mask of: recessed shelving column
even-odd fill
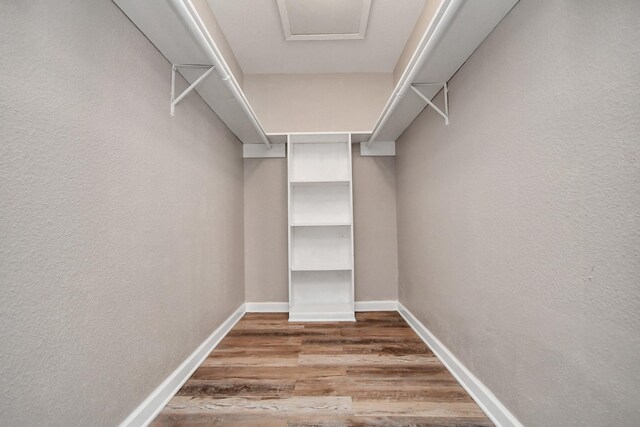
[[[354,321],[353,228],[352,178],[351,161],[351,143],[349,134],[290,134],[288,139],[289,261],[289,321]]]

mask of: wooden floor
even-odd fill
[[[252,313],[245,315],[185,384],[154,421],[153,426],[477,426],[492,426],[491,422],[440,362],[396,312],[357,313],[357,323],[288,323],[286,314]]]

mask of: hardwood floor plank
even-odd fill
[[[406,338],[400,339],[396,337],[382,336],[375,337],[357,336],[339,336],[335,337],[329,336],[311,336],[309,337],[303,337],[301,343],[305,345],[309,344],[316,345],[370,345],[393,344],[398,344],[399,341],[409,344],[419,344],[423,342],[418,338]]]
[[[350,327],[341,329],[339,333],[343,336],[374,337],[386,337],[405,338],[419,339],[419,337],[415,334],[413,330],[400,326],[396,326],[383,328],[375,326],[371,326],[367,327]]]
[[[220,343],[221,348],[227,348],[231,347],[238,348],[252,348],[265,346],[266,347],[275,347],[291,345],[302,345],[303,341],[303,337],[297,336],[271,337],[255,337],[233,336],[226,336]],[[321,339],[321,336],[317,337]]]
[[[384,355],[388,354],[397,355],[407,355],[416,354],[433,355],[430,349],[420,342],[411,344],[403,343],[388,343],[363,345],[357,344],[343,345],[342,348],[344,354],[377,354]]]
[[[287,427],[486,427],[494,425],[484,417],[478,418],[469,418],[462,420],[450,418],[418,417],[380,417],[355,416],[351,417],[328,418],[324,417],[314,417],[314,419],[299,420],[291,417],[288,421]]]
[[[448,380],[455,381],[453,377],[443,365],[437,365],[417,367],[382,367],[362,366],[364,367],[352,366],[347,368],[347,377],[354,379],[369,379],[374,380],[397,381],[400,387],[401,383],[412,382],[419,380],[434,381]]]
[[[260,380],[282,380],[302,378],[315,379],[338,378],[346,375],[346,369],[343,367],[302,367],[298,366],[292,367],[285,367],[202,367],[197,369],[191,378],[196,379],[210,380],[221,379],[231,379],[235,380],[239,379]]]
[[[233,330],[226,336],[231,337],[246,337],[252,339],[256,337],[263,338],[289,337],[324,336],[331,335],[331,333],[321,329],[315,330],[311,330],[303,328],[289,329],[281,328],[246,328],[248,329]]]
[[[317,345],[309,344],[305,345],[303,344],[298,354],[303,355],[311,355],[334,354],[344,354],[344,350],[343,346],[339,345]]]
[[[263,356],[283,355],[284,356],[290,355],[291,356],[295,356],[303,351],[305,347],[301,344],[297,345],[291,344],[284,344],[282,345],[276,345],[253,347],[237,347],[225,345],[223,348],[218,348],[208,357],[225,356],[233,357],[231,356],[245,357],[254,355]]]
[[[199,366],[204,367],[212,367],[219,366],[232,367],[261,366],[268,367],[291,366],[298,366],[298,356],[294,355],[289,355],[285,356],[281,355],[273,355],[265,356],[261,355],[247,356],[232,356],[226,355],[222,356],[214,355],[208,358]]]
[[[289,397],[294,395],[295,387],[295,381],[266,382],[258,380],[231,381],[227,380],[197,380],[189,379],[178,392],[177,395],[182,396],[207,396],[219,398],[220,397]]]
[[[475,402],[465,403],[440,402],[409,400],[394,401],[388,400],[374,400],[353,398],[353,408],[356,415],[369,416],[395,416],[418,417],[470,418],[476,418],[484,415]]]
[[[428,355],[399,355],[401,356],[391,355],[365,354],[364,355],[356,354],[326,354],[322,355],[308,354],[302,354],[298,356],[298,363],[302,366],[377,366],[382,365],[386,367],[405,366],[440,366],[441,362],[434,356]]]
[[[183,413],[197,414],[206,413],[243,415],[241,414],[258,415],[278,414],[279,416],[316,414],[329,415],[353,415],[353,410],[351,397],[339,396],[315,396],[276,398],[242,398],[238,397],[213,399],[208,398],[185,396],[175,396],[166,406],[163,412],[168,414]]]
[[[313,380],[302,380],[296,381],[293,394],[303,396],[349,395],[353,398],[400,400],[417,400],[439,402],[474,402],[465,390],[455,382],[435,383],[403,384],[399,386],[395,381],[383,381],[342,379],[333,381]]]

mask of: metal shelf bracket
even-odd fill
[[[174,116],[175,110],[175,106],[202,81],[211,74],[215,67],[210,65],[188,64],[173,64],[172,67],[171,90],[171,107],[170,105],[171,116]],[[176,72],[179,67],[186,68],[207,68],[207,70],[186,89],[182,93],[176,97],[175,94],[175,82]]]
[[[430,106],[439,114],[443,117],[445,121],[445,125],[449,126],[449,119],[448,96],[448,86],[446,82],[442,83],[415,83],[411,84],[411,89],[422,99]],[[444,112],[439,108],[417,88],[421,86],[443,86],[444,95]]]

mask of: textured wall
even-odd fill
[[[244,91],[265,130],[272,133],[301,132],[371,131],[392,91],[393,78],[391,73],[354,73],[352,74],[308,74],[244,75]]]
[[[360,157],[358,144],[353,147],[354,216],[355,286],[356,300],[397,300],[397,264],[395,190],[395,159],[391,157]],[[245,159],[245,276],[246,300],[252,302],[277,302],[288,301],[287,250],[287,173],[286,159]]]
[[[10,426],[59,425],[63,426],[114,425],[122,420],[192,352],[243,300],[243,169],[240,144],[198,96],[188,96],[178,107],[174,119],[169,116],[170,65],[111,1],[4,1],[0,3],[0,210],[0,343],[0,424]]]
[[[521,0],[453,78],[450,88],[451,125],[447,128],[431,109],[425,110],[397,142],[397,179],[400,300],[528,426],[637,426],[640,422],[640,409],[637,398],[640,382],[640,108],[640,2]]]
[[[356,301],[397,300],[398,292],[397,222],[396,217],[396,180],[395,157],[361,157],[359,144],[354,144],[352,153],[353,163],[354,212],[355,288]]]
[[[287,158],[273,158],[271,159],[244,159],[244,193],[245,203],[244,210],[245,232],[245,299],[250,302],[279,302],[288,301],[288,265],[287,254],[288,249],[287,171]]]

